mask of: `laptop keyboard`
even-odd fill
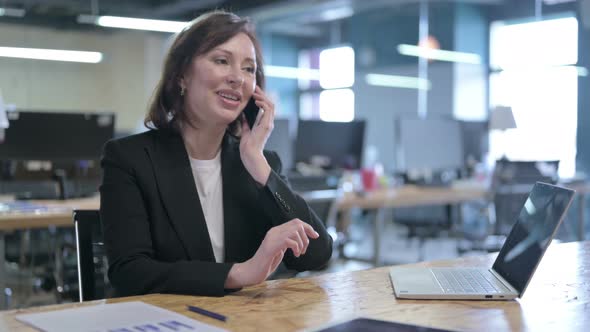
[[[508,290],[504,286],[493,274],[488,271],[483,271],[479,269],[455,269],[433,268],[431,270],[434,275],[443,289],[445,293],[456,294],[460,293],[475,294],[493,294]]]

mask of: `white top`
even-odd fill
[[[221,167],[221,151],[211,160],[200,160],[189,157],[192,171],[209,234],[216,262],[224,262],[224,225],[223,202],[222,188]]]

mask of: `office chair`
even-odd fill
[[[104,247],[102,227],[98,210],[74,210],[73,217],[76,235],[78,281],[79,297],[80,302],[109,297],[112,295],[112,290],[106,273],[108,266]]]
[[[450,232],[453,224],[453,208],[450,204],[445,206],[424,206],[417,208],[397,208],[393,210],[393,222],[399,225],[404,226],[407,230],[406,237],[407,243],[409,246],[414,238],[418,241],[418,261],[425,260],[425,245],[427,240],[440,238],[445,233]]]
[[[559,161],[513,161],[502,159],[496,162],[492,184],[493,197],[495,216],[493,227],[493,234],[496,235],[506,236],[510,231],[518,216],[523,205],[526,200],[531,189],[537,181],[553,184],[557,183]]]
[[[511,230],[519,215],[520,211],[526,200],[531,189],[537,181],[554,184],[557,182],[559,161],[512,161],[505,159],[499,159],[496,163],[492,179],[490,198],[492,205],[488,210],[488,230],[484,236],[472,236],[475,234],[464,234],[465,238],[472,242],[469,248],[462,248],[460,252],[471,250],[476,250],[492,252],[500,251],[506,237]],[[486,210],[483,206],[481,210]]]

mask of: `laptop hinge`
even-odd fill
[[[505,286],[508,290],[517,294],[520,295],[520,293],[507,281],[497,272],[492,268],[490,268],[489,271]]]

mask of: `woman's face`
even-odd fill
[[[208,52],[195,57],[180,84],[186,88],[184,103],[188,118],[192,123],[198,126],[226,126],[237,118],[245,107],[252,95],[256,84],[256,55],[254,46],[249,37],[243,33],[239,33],[228,41],[214,48]]]

